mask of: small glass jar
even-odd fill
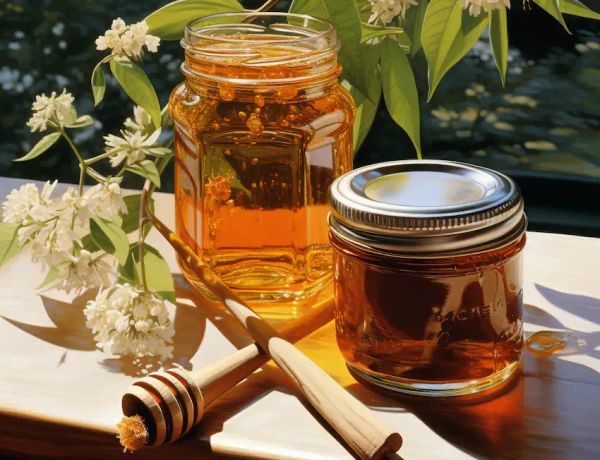
[[[340,70],[336,55],[339,46],[334,27],[328,22],[302,15],[246,12],[214,15],[198,19],[187,26],[182,44],[186,54],[182,70],[186,80],[172,92],[169,105],[174,125],[176,221],[176,232],[230,288],[268,317],[293,318],[332,282],[332,253],[327,232],[328,190],[334,179],[352,168],[352,127],[355,110],[350,94],[337,82]],[[201,282],[180,260],[185,277],[208,295]]]
[[[455,396],[474,393],[492,388],[507,380],[519,367],[523,345],[522,310],[522,250],[525,244],[526,219],[519,189],[510,178],[491,170],[461,163],[422,160],[389,162],[363,167],[346,174],[335,181],[331,190],[330,239],[334,249],[335,320],[338,344],[353,375],[376,385],[403,393],[431,396]]]

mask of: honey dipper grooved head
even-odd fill
[[[122,402],[123,413],[127,416],[138,415],[142,417],[145,423],[147,432],[146,445],[158,445],[176,440],[188,432],[201,418],[203,410],[203,399],[200,389],[189,373],[181,369],[172,369],[165,372],[154,373],[134,382],[123,397]]]

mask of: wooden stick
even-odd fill
[[[290,343],[279,336],[276,330],[253,311],[224,284],[179,237],[168,229],[156,216],[145,210],[153,224],[213,294],[224,303],[228,309],[248,331],[263,351],[267,352],[278,365],[295,383],[306,399],[328,422],[362,459],[378,459],[397,451],[403,442],[401,436],[386,426],[362,403],[347,392],[331,377]],[[179,420],[166,420],[165,431],[167,435],[181,429],[189,424],[189,416],[186,424]],[[248,349],[246,357],[250,362],[253,358],[254,350]],[[229,371],[223,370],[227,376]]]

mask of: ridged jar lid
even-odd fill
[[[330,220],[332,231],[357,244],[375,246],[381,249],[418,254],[469,252],[503,244],[522,234],[526,226],[520,190],[510,178],[498,172],[478,166],[455,162],[436,160],[410,160],[389,162],[371,165],[356,169],[338,178],[331,186],[330,200],[332,209]]]

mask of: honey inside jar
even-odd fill
[[[523,346],[522,315],[522,266],[519,254],[525,243],[525,236],[508,247],[494,251],[442,261],[436,260],[414,260],[391,261],[387,258],[370,255],[349,247],[333,236],[332,242],[341,255],[335,258],[335,271],[337,275],[335,313],[339,346],[346,360],[358,370],[371,372],[391,381],[406,379],[419,382],[428,383],[482,379],[512,371],[520,360]]]
[[[330,238],[334,248],[335,321],[338,345],[351,371],[359,378],[391,390],[415,395],[436,396],[456,396],[474,393],[492,388],[507,380],[519,368],[523,347],[522,251],[526,241],[522,200],[515,184],[503,175],[481,168],[449,162],[393,162],[361,168],[342,177],[332,185],[332,214],[330,218]]]
[[[291,317],[299,315],[331,282],[332,254],[327,234],[328,189],[334,179],[352,168],[352,128],[354,109],[350,95],[338,84],[337,41],[333,27],[324,21],[291,15],[245,13],[217,15],[199,20],[189,26],[184,40],[185,62],[182,68],[186,81],[172,92],[169,109],[174,122],[176,165],[175,171],[176,217],[177,232],[229,286],[266,316]],[[185,276],[202,290],[202,283],[183,265]]]

